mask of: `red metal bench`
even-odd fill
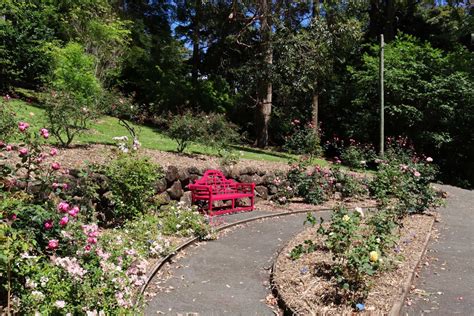
[[[204,174],[202,178],[187,186],[192,191],[192,204],[199,200],[207,201],[208,206],[207,210],[209,216],[241,211],[252,211],[254,208],[254,200],[255,196],[254,191],[255,187],[255,183],[239,183],[231,179],[226,179],[220,170],[207,170]],[[213,201],[223,201],[225,200],[231,200],[232,202],[231,208],[218,208],[213,206]],[[250,206],[240,206],[236,207],[236,201],[245,198],[250,198]]]

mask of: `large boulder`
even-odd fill
[[[156,193],[160,193],[166,191],[167,187],[167,180],[165,178],[161,178],[157,180],[155,184],[155,191]]]
[[[186,169],[180,169],[178,173],[178,178],[180,181],[183,187],[185,187],[189,184],[190,178],[189,180],[190,175]]]
[[[171,199],[175,200],[179,200],[183,195],[184,192],[182,188],[181,182],[178,180],[177,179],[167,191]]]
[[[267,187],[263,186],[257,186],[255,187],[256,197],[260,198],[264,200],[267,200],[268,198],[268,191]]]
[[[175,166],[170,165],[167,170],[165,174],[165,178],[167,181],[169,185],[177,180],[178,180],[179,174],[179,169]]]
[[[192,195],[191,191],[186,191],[188,192],[184,192],[182,197],[180,198],[180,202],[184,203],[184,205],[190,207],[192,204]]]

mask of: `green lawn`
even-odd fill
[[[114,144],[113,137],[128,135],[127,130],[119,124],[119,120],[113,117],[107,116],[103,116],[92,124],[91,129],[77,137],[74,141],[75,144],[91,144],[95,143],[106,144]],[[132,124],[138,128],[139,134],[139,139],[143,147],[153,149],[170,152],[175,151],[177,146],[176,142],[150,126]],[[11,103],[15,108],[17,114],[18,120],[23,120],[39,127],[47,126],[47,122],[43,108],[29,104],[19,100],[12,100]],[[242,158],[249,159],[270,161],[287,162],[293,158],[297,158],[297,156],[269,150],[264,150],[243,146],[234,146],[235,149],[242,152]],[[191,145],[186,151],[190,153],[197,153],[209,155],[217,155],[216,149],[205,145],[196,143]],[[324,159],[315,159],[314,163],[324,166],[328,164]]]

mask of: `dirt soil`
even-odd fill
[[[332,299],[335,293],[335,283],[322,274],[316,275],[317,267],[323,264],[331,264],[332,260],[330,253],[321,250],[308,254],[304,254],[301,258],[294,261],[289,258],[289,253],[296,245],[301,244],[307,239],[311,239],[317,244],[321,244],[323,240],[316,232],[318,226],[309,228],[292,239],[279,255],[275,264],[274,279],[275,286],[283,301],[287,306],[298,314],[305,315],[352,315],[353,309],[349,306],[335,304]],[[360,314],[368,314],[375,315],[388,314],[395,300],[399,298],[401,288],[416,266],[420,254],[423,250],[425,240],[434,220],[434,216],[420,215],[407,216],[403,221],[403,227],[400,232],[400,238],[391,255],[395,267],[372,278],[373,285],[365,302],[365,312]],[[395,253],[395,249],[400,252]]]

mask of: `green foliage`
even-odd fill
[[[306,154],[312,156],[316,156],[320,155],[322,151],[320,145],[320,140],[314,128],[307,126],[300,127],[297,123],[292,134],[286,138],[286,141],[283,147],[283,149],[293,154]]]
[[[367,195],[366,180],[363,178],[357,178],[353,175],[348,174],[339,169],[323,169],[318,166],[313,169],[307,167],[307,162],[303,161],[298,164],[294,164],[288,172],[287,176],[290,186],[295,189],[295,194],[304,198],[305,202],[313,204],[320,204],[332,197],[336,192],[340,193],[342,198],[360,198]]]
[[[170,122],[167,132],[168,136],[176,141],[178,146],[177,151],[181,153],[188,147],[191,142],[198,141],[204,135],[205,131],[202,119],[192,113],[188,111],[182,115],[174,116]]]
[[[104,173],[108,179],[108,184],[111,194],[110,198],[113,204],[114,221],[119,222],[125,220],[134,218],[141,214],[145,213],[150,206],[150,200],[154,193],[154,182],[163,175],[160,167],[150,162],[148,158],[144,158],[134,155],[128,155],[122,154],[108,164],[104,169]]]
[[[375,159],[376,155],[375,151],[372,147],[367,145],[363,146],[355,142],[347,147],[343,148],[340,158],[341,158],[342,164],[354,169],[359,169],[366,168],[368,163],[373,161]]]
[[[419,150],[439,158],[439,162],[447,174],[462,173],[466,179],[472,177],[472,165],[465,161],[471,161],[471,140],[460,134],[462,129],[466,134],[465,124],[472,121],[473,91],[468,87],[472,85],[472,54],[459,47],[452,54],[435,48],[428,42],[422,42],[412,36],[399,34],[394,41],[385,46],[385,106],[387,119],[386,124],[386,135],[407,135]],[[363,66],[358,69],[350,68],[357,92],[352,102],[355,109],[360,109],[357,125],[360,124],[356,132],[361,135],[376,135],[377,127],[375,123],[377,119],[378,89],[377,83],[378,73],[378,46],[372,45],[369,52],[362,56]],[[454,148],[456,153],[453,158],[452,152]],[[466,68],[469,63],[470,69]]]
[[[392,198],[397,200],[397,208],[400,216],[411,213],[421,213],[434,206],[439,206],[440,200],[436,197],[436,193],[430,184],[434,179],[437,172],[436,167],[429,162],[413,160],[409,162],[403,163],[405,156],[396,155],[393,151],[388,151],[388,156],[386,161],[382,161],[378,168],[377,174],[373,181],[369,184],[371,192],[382,204],[390,204]]]
[[[329,227],[325,227],[322,222],[317,232],[325,237],[324,244],[333,256],[334,263],[332,267],[332,273],[337,285],[343,303],[347,303],[354,305],[361,302],[366,298],[370,285],[370,277],[376,274],[384,264],[381,255],[394,240],[393,229],[395,225],[386,221],[394,218],[384,214],[378,214],[363,223],[360,212],[350,213],[345,207],[339,206],[333,210]]]
[[[84,131],[89,126],[92,119],[97,117],[99,112],[98,105],[99,98],[102,90],[98,81],[94,74],[94,60],[92,56],[85,54],[82,45],[75,43],[69,43],[63,48],[57,48],[53,49],[53,54],[55,62],[55,66],[53,74],[52,87],[51,96],[46,99],[46,111],[50,128],[52,133],[63,146],[69,146],[73,140],[75,136]]]
[[[334,179],[334,190],[341,193],[342,198],[347,198],[351,197],[362,198],[368,195],[367,183],[366,179],[362,178],[357,178],[361,176],[350,174],[337,168],[332,170],[332,176]]]
[[[295,260],[299,259],[303,254],[308,253],[314,252],[316,249],[316,245],[310,240],[306,240],[305,239],[304,244],[300,244],[294,247],[289,254],[290,259]]]
[[[223,154],[224,150],[230,151],[229,145],[236,142],[239,137],[236,131],[236,127],[225,119],[225,116],[221,114],[212,114],[198,113],[198,114],[188,111],[181,115],[175,115],[170,121],[167,131],[168,136],[176,141],[178,145],[177,151],[181,153],[193,142],[201,142],[213,147]]]
[[[209,224],[206,220],[197,210],[195,206],[191,207],[188,207],[181,203],[174,203],[161,207],[159,215],[159,225],[164,235],[176,235],[185,237],[192,236],[197,236],[204,239],[211,231]]]
[[[17,130],[17,121],[15,118],[15,113],[8,101],[9,96],[5,96],[3,100],[0,101],[0,141],[6,142],[10,140],[13,136]]]

